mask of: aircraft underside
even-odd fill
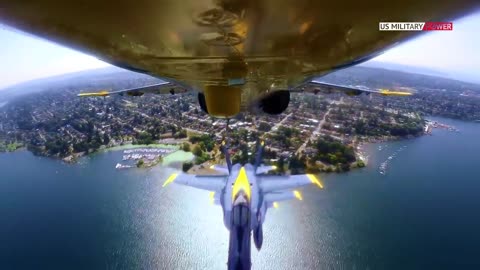
[[[228,257],[228,270],[251,270],[251,237],[250,214],[250,208],[246,205],[236,205],[232,210],[232,226],[230,230],[229,246]]]
[[[415,32],[395,31],[379,31],[379,22],[390,20],[396,22],[404,21],[419,22],[450,20],[479,6],[478,0],[450,0],[446,1],[424,0],[367,0],[363,1],[349,0],[342,1],[322,0],[260,0],[256,1],[236,0],[146,0],[142,1],[86,0],[59,1],[55,0],[20,0],[12,1],[0,0],[0,22],[29,33],[46,38],[92,55],[119,67],[151,75],[204,95],[204,109],[212,116],[231,117],[250,106],[267,113],[276,114],[282,112],[288,103],[288,93],[274,93],[280,90],[291,90],[302,86],[318,76],[366,61],[398,43],[414,36]],[[132,91],[133,96],[144,92]]]

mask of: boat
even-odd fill
[[[386,174],[386,170],[388,162],[389,161],[387,161],[383,162],[379,167],[379,170],[380,174],[384,175]]]
[[[125,165],[118,163],[117,163],[115,167],[117,169],[122,169],[131,168],[133,167],[129,165]]]

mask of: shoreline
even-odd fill
[[[98,154],[114,151],[118,151],[143,148],[156,148],[177,150],[164,157],[174,156],[178,155],[177,151],[181,150],[181,144],[171,143],[140,144],[139,144],[126,143],[128,144],[110,146],[112,147],[102,146],[96,151],[86,154],[85,152],[73,153],[65,157],[61,157],[49,155],[42,153],[34,153],[35,155],[55,159],[60,160],[68,164],[73,164],[77,163],[79,159],[85,156],[92,156]],[[424,136],[429,134],[425,132],[417,136],[408,136],[402,137],[386,136],[382,138],[367,138],[358,141],[354,147],[356,161],[349,164],[350,169],[355,169],[367,167],[369,166],[369,162],[371,155],[367,149],[369,145],[392,142],[396,141],[409,140]],[[345,171],[335,171],[335,165],[325,164],[323,164],[331,170],[324,169],[319,172],[321,173],[340,173]],[[23,149],[33,153],[25,147],[20,147],[14,151],[18,151]],[[168,164],[172,162],[168,157],[164,163]],[[182,159],[182,162],[195,159],[194,158]],[[363,164],[360,167],[359,164]]]
[[[170,155],[181,149],[178,145],[168,144],[134,144],[128,143],[130,144],[119,145],[108,147],[101,148],[93,152],[86,155],[84,154],[86,153],[73,153],[67,157],[61,158],[60,159],[65,162],[68,163],[72,164],[77,162],[78,158],[80,158],[84,156],[89,156],[115,151],[120,151],[132,149],[145,148],[153,148],[172,149],[177,150],[169,154]],[[48,157],[52,157],[50,156],[45,156]]]
[[[92,154],[112,151],[117,151],[133,149],[142,148],[159,148],[176,149],[176,150],[180,149],[180,145],[170,144],[133,144],[129,143],[131,144],[118,145],[110,147],[106,147],[98,150],[92,153]]]

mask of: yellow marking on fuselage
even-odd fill
[[[178,175],[178,174],[175,173],[173,174],[166,180],[162,186],[163,187],[164,187],[171,183],[175,180]]]
[[[316,185],[320,188],[323,188],[323,186],[319,179],[314,175],[312,174],[307,174],[307,176],[312,183]]]
[[[233,201],[238,193],[243,190],[244,191],[246,195],[248,200],[250,200],[251,196],[251,190],[247,175],[244,167],[242,167],[239,172],[238,176],[234,183],[233,187],[232,196],[232,201]]]
[[[303,200],[303,197],[301,193],[299,192],[301,191],[295,190],[294,189],[293,193],[295,197],[296,198],[301,201]]]
[[[215,192],[210,192],[209,195],[210,201],[213,205],[214,204],[214,200]]]

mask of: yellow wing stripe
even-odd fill
[[[214,193],[213,191],[209,193],[209,197],[211,205],[212,204],[214,204],[215,196],[215,191]]]
[[[173,174],[166,180],[162,186],[163,187],[164,187],[171,183],[177,178],[178,174],[176,173]]]
[[[413,93],[407,92],[396,91],[392,91],[385,89],[380,89],[379,92],[380,94],[388,96],[409,96],[413,95]]]
[[[109,96],[110,94],[110,92],[106,91],[101,91],[99,92],[83,93],[78,94],[77,96],[80,97],[85,97],[102,96]]]
[[[294,189],[293,193],[295,197],[296,198],[301,201],[303,200],[303,197],[301,193],[299,192],[301,191],[295,190]]]
[[[323,189],[323,186],[319,179],[314,175],[312,174],[307,174],[307,176],[312,183],[318,186],[318,187]]]

